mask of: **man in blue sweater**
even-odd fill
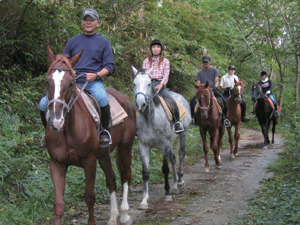
[[[99,104],[101,109],[101,121],[103,129],[99,137],[100,147],[107,147],[111,141],[108,131],[110,116],[110,108],[105,89],[102,82],[103,77],[111,75],[112,73],[114,61],[111,46],[109,41],[98,34],[96,32],[99,26],[99,16],[96,10],[88,8],[83,11],[81,24],[84,30],[84,33],[69,39],[64,49],[63,54],[67,54],[69,59],[83,50],[82,56],[74,68],[77,77],[80,76],[75,82],[82,87],[87,81],[88,83],[86,89],[95,97]],[[46,128],[47,123],[45,116],[47,101],[46,95],[40,102],[40,107],[43,124]],[[43,144],[41,144],[41,147],[47,147]],[[85,77],[81,75],[85,73]]]

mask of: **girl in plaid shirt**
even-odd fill
[[[172,104],[174,108],[175,114],[175,133],[179,133],[183,131],[184,131],[183,125],[180,121],[179,116],[179,110],[177,104],[173,98],[168,91],[166,87],[167,82],[168,82],[170,70],[170,61],[162,56],[163,45],[161,41],[157,39],[156,39],[151,42],[150,46],[151,56],[150,56],[143,61],[143,69],[146,71],[153,67],[153,71],[151,75],[150,74],[152,81],[152,86],[153,86],[158,90],[160,94],[169,100]]]

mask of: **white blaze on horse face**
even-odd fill
[[[60,97],[61,87],[61,83],[63,79],[65,72],[63,71],[59,72],[57,69],[52,75],[52,77],[54,81],[54,94],[53,98],[56,99],[57,99]],[[53,126],[57,129],[59,130],[62,129],[64,122],[63,114],[63,110],[61,110],[60,115],[61,113],[60,118],[56,118],[56,116],[53,121]],[[54,102],[53,105],[53,115],[55,115],[55,105],[58,104],[62,104],[60,103]]]
[[[142,110],[142,106],[145,104],[150,96],[152,87],[151,84],[151,80],[149,76],[147,75],[138,74],[134,80],[134,94],[136,99],[136,103],[138,108],[138,110]]]

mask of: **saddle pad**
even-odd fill
[[[108,93],[107,92],[107,96],[109,101],[110,109],[112,120],[112,126],[115,126],[122,122],[128,115],[127,114],[119,103],[113,96]],[[91,116],[96,124],[97,127],[99,127],[100,123],[100,118],[96,110],[93,105],[90,101],[89,97],[83,92],[81,93],[81,97],[89,112]],[[76,92],[78,93],[80,92],[80,88],[78,87],[76,87]]]
[[[107,93],[108,100],[109,100],[111,116],[112,118],[112,126],[115,126],[121,123],[128,115],[123,108],[119,103],[111,94]]]
[[[179,109],[180,120],[181,122],[183,118],[184,119],[187,115],[185,110],[181,103],[175,98],[173,98],[177,104],[177,105]],[[158,96],[165,111],[168,117],[169,121],[172,121],[172,116],[170,111],[165,102],[163,98],[158,95]]]

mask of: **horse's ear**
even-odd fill
[[[205,85],[205,89],[206,88],[209,86],[209,82],[207,81]]]
[[[131,67],[133,71],[134,75],[137,75],[138,71],[132,64]]]
[[[234,77],[234,83],[236,84],[238,82]]]
[[[80,52],[74,56],[69,60],[73,68],[75,65],[76,65],[80,58],[82,54],[83,50],[82,48],[81,52]]]
[[[242,83],[243,83],[244,86],[246,82],[246,81],[245,79]]]
[[[49,46],[49,43],[47,46],[47,59],[50,65],[53,63],[51,62],[54,62],[56,58]]]

